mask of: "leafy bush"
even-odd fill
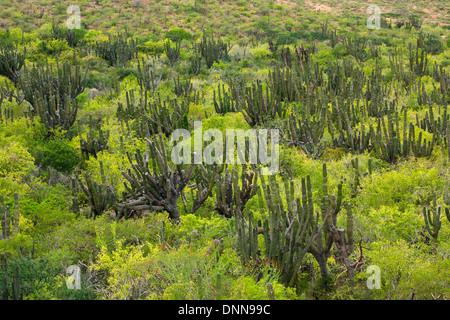
[[[34,160],[30,153],[27,150],[27,149],[17,142],[13,142],[8,146],[0,149],[0,177],[6,177],[6,178],[19,181],[27,175],[34,166]]]
[[[192,39],[192,35],[188,32],[183,29],[179,28],[175,28],[173,29],[172,29],[167,32],[165,37],[169,39],[174,42],[185,40],[190,40]]]
[[[36,162],[44,168],[48,168],[50,167],[55,169],[58,171],[67,173],[72,172],[75,167],[80,163],[80,157],[78,153],[70,146],[66,140],[58,138],[56,138],[43,143],[39,147],[38,145],[36,152]]]

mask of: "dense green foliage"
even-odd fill
[[[66,28],[66,5],[56,1],[42,1],[52,9],[40,12],[36,1],[6,1],[0,5],[0,297],[9,299],[449,299],[450,275],[450,49],[448,11],[444,1],[418,1],[410,13],[405,11],[410,2],[382,3],[381,29],[368,29],[366,4],[355,7],[347,1],[160,1],[79,1],[83,11],[81,29]],[[194,136],[195,122],[202,120],[202,133],[214,128],[225,136],[226,130],[280,129],[279,172],[270,176],[261,175],[264,164],[250,164],[250,154],[242,155],[247,164],[176,164],[171,134],[178,128]],[[66,269],[73,264],[81,267],[81,290],[68,289]],[[380,267],[381,287],[373,290],[368,287],[370,265]],[[183,154],[193,160],[197,154]]]

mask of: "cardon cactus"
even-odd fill
[[[57,61],[56,68],[56,74],[54,67],[48,64],[34,66],[30,69],[24,68],[23,76],[21,76],[18,83],[18,87],[23,94],[25,99],[33,106],[30,112],[31,117],[38,116],[48,130],[59,128],[63,130],[68,131],[76,120],[78,109],[78,102],[76,99],[84,90],[84,81],[87,73],[81,74],[80,66],[74,61],[75,65],[65,63],[61,66]]]
[[[257,192],[257,185],[258,173],[254,170],[247,171],[245,164],[241,169],[240,178],[239,173],[235,166],[230,173],[230,168],[226,169],[225,174],[217,177],[216,180],[216,202],[214,209],[220,214],[228,218],[233,217],[235,210],[243,211],[246,204]],[[242,183],[239,186],[239,177]]]
[[[116,201],[116,196],[112,188],[104,181],[100,184],[93,180],[89,172],[86,172],[84,177],[86,182],[86,184],[77,176],[78,183],[88,199],[91,211],[91,217],[96,217],[100,215],[110,208],[115,207]]]
[[[184,169],[182,165],[177,165],[173,169],[169,164],[168,157],[164,143],[162,132],[159,132],[157,139],[152,140],[145,138],[148,152],[143,155],[139,149],[137,149],[133,159],[130,153],[126,153],[132,168],[121,172],[129,184],[124,183],[126,190],[123,194],[123,199],[116,206],[116,219],[128,218],[136,214],[142,214],[143,211],[164,211],[168,212],[169,216],[173,221],[178,222],[180,217],[177,201],[193,175],[194,169],[193,155],[187,173]]]
[[[0,202],[0,222],[1,226],[0,231],[0,239],[9,239],[13,235],[17,234],[19,230],[19,221],[20,217],[19,206],[19,198],[17,193],[14,194],[14,213],[11,217],[11,211],[9,207],[5,205],[3,197]]]

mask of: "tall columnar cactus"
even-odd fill
[[[282,274],[282,281],[287,285],[293,285],[296,281],[300,265],[307,252],[311,253],[318,261],[323,277],[328,277],[329,273],[326,262],[330,254],[333,243],[338,247],[340,257],[347,268],[349,278],[353,278],[354,265],[350,261],[349,257],[353,249],[353,218],[351,207],[347,205],[347,232],[342,228],[337,228],[337,216],[341,209],[342,201],[342,183],[338,185],[338,196],[328,194],[327,173],[325,164],[323,170],[323,181],[322,216],[315,214],[310,175],[302,179],[301,197],[295,197],[294,182],[284,178],[285,202],[282,198],[278,182],[275,176],[269,176],[268,181],[261,175],[261,186],[264,193],[264,200],[262,200],[262,192],[259,191],[261,211],[268,210],[269,214],[267,218],[263,215],[264,222],[256,225],[251,216],[245,221],[240,210],[235,211],[238,245],[245,261],[260,261],[261,259],[275,263]],[[265,249],[264,258],[260,258],[256,239],[259,232],[264,234]]]
[[[175,62],[177,62],[178,61],[180,57],[181,43],[180,41],[176,41],[174,45],[173,47],[171,43],[171,42],[168,38],[164,45],[164,51],[169,61],[171,66],[173,66]]]
[[[1,293],[0,300],[7,300],[11,297],[12,300],[23,300],[23,291],[20,285],[20,276],[19,269],[18,265],[15,265],[14,272],[13,276],[11,280],[11,285],[9,284],[8,275],[8,263],[6,259],[2,259],[4,278],[2,279],[3,285],[2,284],[3,289]]]
[[[77,179],[73,178],[71,180],[72,198],[72,212],[79,216],[80,212],[80,205],[78,197],[78,188]]]
[[[432,208],[428,208],[424,207],[423,210],[423,216],[425,224],[424,229],[433,240],[435,244],[437,241],[439,232],[441,228],[442,222],[440,219],[441,213],[441,207],[436,205],[436,199],[434,199]]]
[[[1,226],[0,231],[0,239],[9,239],[13,235],[17,234],[19,230],[19,221],[20,217],[19,206],[18,194],[16,192],[14,195],[14,214],[12,217],[10,207],[5,205],[4,198],[0,199],[0,222]]]
[[[148,104],[148,99],[146,91],[141,91],[140,93],[139,101],[137,101],[134,89],[126,92],[126,102],[125,106],[122,102],[118,102],[118,107],[116,113],[117,118],[126,122],[126,121],[139,118],[145,115]]]
[[[5,43],[6,44],[0,44],[0,75],[4,76],[8,78],[15,84],[18,82],[19,77],[19,73],[25,63],[25,54],[20,53],[17,46],[13,46]]]
[[[228,43],[223,42],[221,39],[208,38],[204,33],[202,40],[197,48],[197,52],[203,57],[206,63],[207,69],[211,68],[214,63],[220,60],[228,58],[228,54],[232,46]]]
[[[89,160],[89,155],[90,155],[97,159],[97,153],[104,150],[108,149],[109,131],[103,132],[100,120],[97,121],[97,125],[93,123],[92,114],[89,119],[89,129],[86,136],[86,140],[81,134],[81,129],[80,120],[78,123],[78,127],[80,139],[80,146],[82,154],[84,159]],[[97,135],[95,131],[99,131]]]
[[[66,40],[70,47],[76,47],[79,42],[77,35],[74,30],[70,29],[63,28],[57,25],[57,23],[53,21],[51,30],[53,38],[57,39]]]
[[[275,94],[266,85],[266,90],[264,90],[261,81],[257,80],[251,87],[247,87],[245,95],[246,99],[243,104],[241,111],[248,124],[252,126],[262,125],[268,121],[277,117],[283,118],[286,113],[286,108],[284,108],[282,103],[278,100]]]
[[[130,153],[126,153],[132,168],[121,172],[129,184],[125,183],[126,191],[123,195],[123,199],[117,204],[116,215],[116,219],[127,218],[144,210],[153,211],[159,211],[163,210],[168,212],[170,218],[175,221],[179,221],[180,215],[177,203],[179,197],[191,178],[194,171],[194,166],[193,155],[187,172],[184,170],[182,165],[176,165],[174,169],[170,166],[167,153],[164,144],[162,132],[159,132],[159,138],[152,141],[146,138],[148,151],[143,156],[139,148],[134,155],[134,162]]]
[[[359,185],[360,187],[360,178],[359,163],[359,159],[357,158],[353,158],[355,159],[351,159],[351,164],[353,168],[355,173],[354,177],[354,181],[352,185],[352,198],[354,198],[357,196]]]
[[[300,113],[296,107],[293,112],[289,116],[289,128],[287,131],[288,145],[294,145],[302,149],[306,154],[312,158],[319,158],[322,154],[325,148],[325,144],[322,140],[327,124],[327,109],[324,105],[319,112],[315,113],[311,116],[312,111],[308,108]]]
[[[415,139],[415,126],[411,123],[410,122],[409,139],[409,145],[411,149],[411,151],[415,157],[430,157],[433,151],[434,145],[436,138],[436,132],[434,132],[430,142],[425,139],[424,138],[422,142],[422,132],[419,132],[419,135],[417,141]]]
[[[328,19],[325,19],[327,20],[323,23],[321,22],[320,24],[322,32],[322,36],[325,38],[327,36],[328,32],[327,33],[328,27]]]
[[[202,60],[202,56],[199,54],[195,54],[194,56],[189,59],[190,66],[189,71],[190,74],[197,75],[199,74],[201,70]]]
[[[216,91],[213,92],[213,97],[214,105],[216,113],[223,115],[224,115],[229,112],[237,112],[239,109],[239,101],[236,100],[233,96],[230,89],[227,93],[224,88],[224,84],[220,85],[219,83],[218,86],[218,92],[216,96]]]
[[[344,48],[348,51],[350,55],[354,56],[356,60],[360,62],[364,62],[371,58],[373,58],[378,55],[376,47],[365,37],[359,37],[355,38],[348,36],[343,39],[343,44]]]
[[[297,87],[299,83],[297,73],[290,68],[281,68],[277,65],[273,70],[269,70],[268,81],[267,85],[269,86],[272,93],[278,101],[298,101],[298,87]]]
[[[445,209],[444,209],[448,222],[450,222],[450,182],[448,179],[446,183],[446,188],[444,194],[444,202],[446,205]]]
[[[7,96],[7,93],[4,91],[0,89],[0,123],[1,123],[5,122],[6,124],[9,122],[14,122],[14,111],[11,107],[7,108],[2,108],[2,105],[4,100]],[[10,99],[11,101],[11,96]]]
[[[266,250],[266,257],[276,261],[284,276],[282,281],[292,286],[297,276],[298,270],[304,256],[308,252],[314,256],[319,264],[322,276],[326,278],[329,274],[326,262],[330,254],[331,248],[334,242],[339,251],[339,256],[346,266],[349,278],[353,278],[354,265],[350,261],[349,257],[353,249],[353,218],[351,207],[347,204],[347,232],[342,228],[337,228],[337,216],[341,209],[342,201],[342,182],[338,186],[338,196],[328,195],[327,174],[325,164],[323,170],[323,194],[321,210],[322,214],[321,218],[314,214],[314,204],[312,195],[311,180],[309,176],[302,179],[302,185],[301,198],[295,198],[293,181],[284,180],[287,209],[283,205],[276,177],[270,176],[268,185],[263,178],[261,180],[269,212],[269,217],[265,222],[263,227]]]
[[[337,35],[337,31],[335,30],[334,30],[329,33],[330,44],[331,48],[334,48],[339,41],[339,39]]]
[[[409,56],[409,65],[410,71],[420,77],[427,75],[428,75],[429,72],[428,67],[428,59],[426,51],[422,49],[419,53],[419,46],[416,46],[414,51],[413,45],[410,43],[408,44]]]
[[[371,126],[371,137],[375,152],[384,160],[393,164],[401,156],[406,156],[409,151],[406,134],[406,117],[404,122],[403,145],[402,144],[399,129],[398,113],[388,112],[387,118],[388,126],[383,116],[378,121],[376,132]]]
[[[192,209],[186,209],[187,212],[195,213],[202,205],[212,194],[213,188],[216,184],[216,179],[217,181],[219,175],[223,172],[224,166],[223,164],[217,164],[200,164],[195,167],[194,173],[192,179],[194,183],[188,186],[190,187],[192,198]]]
[[[227,168],[224,175],[216,177],[216,202],[214,209],[220,214],[228,218],[233,217],[236,210],[243,211],[246,204],[252,197],[256,195],[257,189],[257,185],[258,173],[254,170],[247,171],[246,165],[243,165],[240,174],[235,166],[230,173],[230,168]],[[241,185],[239,185],[239,178],[241,181]]]
[[[193,89],[192,79],[190,77],[186,79],[183,81],[181,81],[179,76],[175,79],[173,79],[174,85],[174,90],[177,97],[181,97],[188,98],[194,90]]]
[[[117,200],[114,192],[111,186],[107,185],[105,180],[100,184],[93,180],[89,172],[86,172],[84,176],[86,184],[77,176],[78,184],[81,188],[85,194],[88,199],[91,211],[91,217],[95,218],[102,214],[107,210],[111,208],[114,208]],[[102,163],[100,163],[101,167],[102,169]]]
[[[84,91],[84,81],[87,73],[81,75],[81,70],[79,65],[73,65],[66,63],[62,65],[56,63],[56,69],[47,63],[45,66],[40,65],[35,66],[30,70],[24,67],[24,74],[20,78],[18,86],[23,93],[25,98],[32,106],[30,114],[33,116],[38,116],[45,125],[48,130],[59,128],[63,130],[69,130],[74,123],[76,119],[78,109],[77,96]]]
[[[162,101],[159,95],[153,103],[149,103],[147,107],[147,112],[141,118],[141,120],[138,134],[143,137],[152,135],[162,131],[166,136],[170,136],[174,130],[181,128],[187,129],[188,125],[187,116],[189,112],[189,101],[181,101],[181,104],[178,100],[174,99],[166,101]]]
[[[436,62],[435,63],[433,67],[433,76],[436,81],[439,82],[439,92],[442,96],[435,99],[438,100],[439,104],[442,105],[446,106],[450,101],[450,75],[446,74],[445,70],[442,64],[438,66]]]
[[[435,55],[442,53],[444,50],[444,45],[442,39],[438,36],[433,35],[428,33],[426,35],[422,32],[420,32],[416,44],[417,42],[417,47],[422,49],[426,51],[426,52],[430,54]]]
[[[326,166],[324,163],[323,168],[323,181],[321,207],[321,217],[324,224],[320,237],[317,237],[316,240],[310,248],[309,252],[314,256],[319,265],[322,277],[327,279],[329,275],[327,264],[327,260],[330,255],[331,249],[334,241],[339,249],[343,248],[342,254],[346,253],[350,254],[353,247],[353,238],[351,237],[353,233],[352,225],[351,224],[347,226],[347,238],[343,237],[345,230],[337,228],[337,214],[341,211],[342,199],[342,181],[338,186],[338,191],[337,196],[333,194],[329,196],[328,189],[328,179]],[[307,186],[308,197],[311,197],[311,187]],[[348,221],[352,221],[350,212]]]
[[[140,87],[141,91],[145,91],[152,92],[154,95],[156,91],[161,82],[163,77],[163,73],[157,71],[154,61],[150,63],[145,63],[143,58],[140,60],[138,60],[137,71],[137,80]]]
[[[129,60],[136,58],[138,53],[136,40],[133,38],[129,38],[124,32],[119,34],[112,34],[108,36],[108,40],[102,42],[98,41],[93,45],[93,49],[96,55],[106,60],[111,66],[115,66],[124,67]]]

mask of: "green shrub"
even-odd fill
[[[36,158],[37,164],[42,166],[44,168],[53,168],[57,170],[57,171],[69,173],[80,163],[80,157],[76,150],[69,145],[68,141],[60,138],[56,138],[51,140],[50,140],[37,147]]]
[[[192,35],[188,32],[183,29],[179,28],[175,28],[170,30],[166,33],[165,39],[166,38],[167,38],[174,42],[185,40],[190,40],[192,39]]]

